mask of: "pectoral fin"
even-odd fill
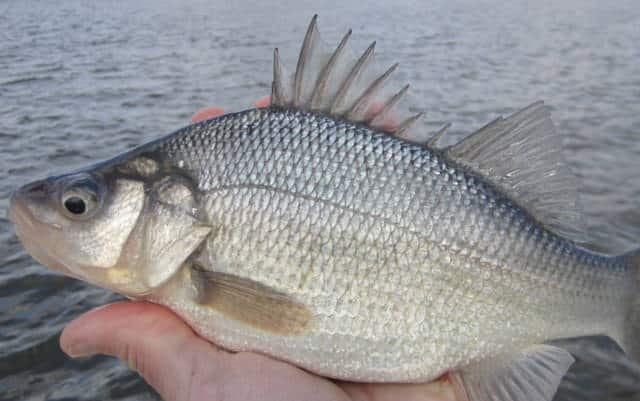
[[[458,399],[465,399],[469,401],[551,401],[556,392],[563,377],[575,360],[570,353],[561,348],[548,345],[536,345],[519,352],[480,362],[456,372],[452,376],[459,392]]]
[[[270,287],[251,280],[230,274],[205,270],[194,264],[191,269],[191,277],[197,292],[196,302],[202,305],[213,308],[230,318],[269,332],[284,335],[291,335],[299,333],[306,328],[311,318],[311,312],[302,304],[288,296]]]

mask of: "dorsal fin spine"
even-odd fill
[[[372,117],[369,124],[373,126],[377,126],[383,122],[387,113],[395,106],[406,93],[411,85],[406,84],[403,88],[385,102],[384,106],[375,114]]]
[[[347,113],[347,118],[356,121],[361,120],[366,110],[366,108],[369,104],[369,101],[382,86],[389,77],[397,68],[399,64],[395,63],[386,71],[382,74],[367,87]]]
[[[317,30],[317,14],[314,15],[306,33],[300,52],[296,69],[294,80],[293,105],[297,107],[301,106],[303,87],[302,88],[306,64],[310,57]]]
[[[351,70],[346,78],[341,85],[337,93],[330,110],[330,114],[337,114],[342,106],[347,96],[349,90],[361,71],[362,71],[373,54],[375,49],[376,42],[374,41],[358,60]]]
[[[437,147],[437,146],[439,142],[446,133],[449,128],[450,128],[451,124],[452,123],[446,123],[443,127],[438,130],[426,143],[427,146],[433,148]]]
[[[282,105],[286,104],[286,100],[284,97],[284,91],[282,79],[282,64],[280,59],[279,54],[278,48],[275,48],[273,58],[273,76],[272,89],[271,104]]]
[[[424,115],[424,114],[425,113],[421,112],[416,114],[405,119],[398,127],[393,133],[396,136],[401,138],[405,138],[408,131],[414,123]]]
[[[321,71],[316,82],[311,99],[311,109],[316,110],[322,107],[321,100],[325,95],[327,83],[334,67],[340,58],[352,33],[352,29],[350,29],[344,36],[338,46],[332,54],[330,58]]]
[[[381,93],[390,77],[398,67],[397,62],[382,73],[375,73],[369,67],[374,57],[376,41],[372,43],[366,50],[357,57],[349,55],[347,49],[352,31],[347,32],[332,52],[323,45],[317,25],[317,15],[314,15],[306,31],[302,45],[299,51],[295,71],[292,76],[286,75],[286,71],[281,61],[278,49],[274,49],[273,68],[273,81],[271,85],[271,104],[275,107],[288,107],[297,109],[323,112],[339,119],[361,123],[373,128],[392,134],[394,129],[406,139],[416,142],[427,140],[407,132],[409,126],[418,118],[411,118],[401,127],[397,127],[397,118],[391,118],[390,112],[407,91],[410,85],[406,85],[394,95]]]

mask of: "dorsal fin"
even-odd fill
[[[401,99],[405,95],[409,88],[409,84],[406,84],[402,89],[388,99],[379,110],[372,114],[369,123],[373,126],[379,126],[383,123],[389,112]]]
[[[344,50],[352,32],[350,29],[345,35],[328,61],[321,71],[319,75],[312,93],[311,104],[311,109],[320,109],[322,106],[322,102],[326,95],[327,84],[333,70],[341,55]]]
[[[384,84],[391,74],[395,71],[398,66],[398,62],[392,66],[375,80],[371,84],[351,107],[346,117],[351,120],[362,121],[366,112],[366,108],[372,98],[374,98],[377,92]]]
[[[294,78],[293,99],[293,106],[298,107],[302,105],[304,101],[303,98],[303,87],[305,75],[310,73],[307,63],[311,62],[312,53],[318,36],[317,25],[317,15],[314,15],[307,30],[300,52]]]
[[[391,93],[383,91],[390,77],[399,65],[395,63],[380,74],[372,69],[375,45],[375,41],[357,58],[350,56],[347,47],[347,43],[351,35],[350,29],[333,52],[323,49],[317,25],[317,15],[314,15],[308,28],[300,50],[295,72],[292,79],[286,76],[276,48],[274,52],[272,92],[272,105],[279,107],[291,107],[323,112],[348,121],[363,123],[377,129],[391,133],[408,139],[414,136],[408,131],[423,113],[407,116],[394,108],[407,91],[408,85]],[[396,117],[393,121],[401,121],[397,117],[400,113],[406,118],[403,123],[390,125],[385,117],[392,114]]]
[[[273,103],[280,104],[286,103],[286,100],[283,86],[283,69],[281,61],[279,56],[279,52],[277,48],[275,48],[273,58],[273,73],[274,77],[272,83],[272,91],[271,100]]]
[[[394,131],[394,135],[401,138],[410,138],[409,131],[412,126],[422,117],[423,113],[419,113],[405,119],[404,121],[399,124],[398,128]]]
[[[498,186],[536,218],[541,224],[555,232],[577,242],[585,242],[586,233],[583,227],[578,200],[577,179],[570,170],[564,158],[562,138],[556,133],[548,111],[541,100],[521,110],[506,118],[498,118],[467,137],[458,143],[446,149],[446,155],[482,175]]]
[[[498,118],[458,143],[446,149],[448,156],[484,176],[499,187],[548,228],[577,242],[584,242],[586,237],[578,210],[577,181],[565,162],[562,152],[562,140],[555,132],[549,115],[542,102],[538,102],[506,118]],[[448,127],[448,123],[430,139],[422,131],[411,129],[423,113],[398,118],[397,102],[407,93],[408,85],[386,94],[381,89],[398,66],[395,64],[382,73],[375,73],[370,67],[374,54],[375,41],[359,58],[349,57],[346,47],[351,33],[350,29],[333,52],[324,50],[317,26],[317,15],[314,15],[306,32],[293,79],[286,76],[277,49],[274,53],[274,73],[271,104],[277,107],[290,107],[324,112],[345,120],[362,123],[410,141],[434,148]],[[393,116],[396,123],[390,124],[387,116]]]
[[[437,148],[441,139],[444,137],[451,125],[451,123],[446,123],[442,128],[433,134],[425,143],[426,146],[433,148]]]

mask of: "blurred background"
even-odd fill
[[[254,100],[270,92],[272,48],[279,47],[291,66],[312,14],[317,13],[322,37],[332,48],[348,28],[353,28],[352,47],[358,52],[377,39],[378,61],[384,66],[400,62],[399,80],[411,83],[413,104],[426,112],[427,127],[434,130],[446,122],[453,123],[450,142],[494,119],[541,99],[550,105],[559,134],[566,138],[568,159],[581,181],[585,218],[596,250],[618,253],[640,245],[640,4],[634,0],[538,0],[534,2],[486,0],[381,1],[284,1],[280,2],[182,1],[80,1],[0,0],[0,210],[5,211],[11,191],[28,181],[98,161],[186,125],[191,114],[202,106],[217,105],[233,110],[249,108]],[[116,360],[101,356],[72,362],[58,349],[58,336],[64,325],[81,312],[119,298],[111,293],[56,274],[34,263],[19,244],[4,212],[0,214],[0,400],[158,400],[158,396],[137,376]],[[556,399],[568,399],[569,390],[606,395],[599,399],[640,399],[639,393],[622,389],[625,383],[640,383],[640,374],[627,364],[608,362],[618,373],[581,363],[572,372],[574,381],[565,383]],[[574,341],[573,346],[611,350],[613,346],[604,339]]]

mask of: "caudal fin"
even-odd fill
[[[623,256],[623,257],[628,265],[635,269],[636,291],[635,297],[629,310],[627,318],[625,320],[624,336],[622,345],[626,353],[637,362],[640,362],[640,249],[639,249]]]

